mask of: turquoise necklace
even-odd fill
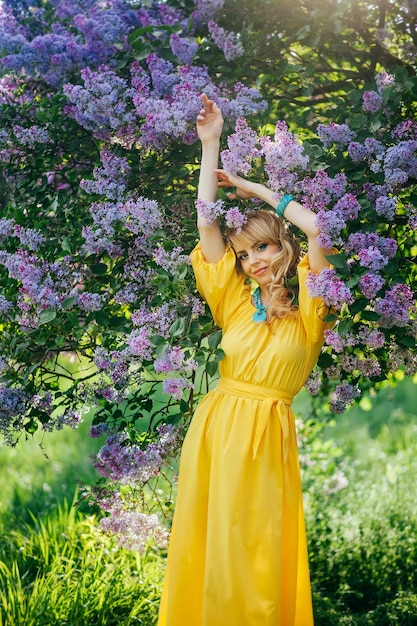
[[[253,322],[263,322],[267,320],[267,315],[266,308],[262,302],[261,297],[261,291],[259,285],[254,292],[253,295],[254,304],[257,310],[253,315]]]

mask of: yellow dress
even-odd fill
[[[327,312],[320,300],[309,297],[304,281],[309,268],[307,256],[298,266],[300,287],[298,316],[294,319],[275,320],[272,325],[254,322],[249,286],[235,270],[235,254],[228,248],[218,264],[207,264],[198,244],[191,257],[199,291],[210,307],[215,321],[223,330],[222,348],[226,354],[220,365],[221,378],[216,388],[209,392],[197,408],[184,442],[181,458],[177,499],[159,616],[158,626],[313,626],[313,619],[296,434],[291,402],[309,375],[319,355],[326,325],[321,319]]]

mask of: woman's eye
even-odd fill
[[[246,260],[248,255],[246,254],[240,254],[242,255],[238,255],[240,256],[238,257],[240,261],[242,261]]]
[[[262,245],[261,243],[258,247],[258,250],[263,251],[261,250],[265,250],[268,244],[264,243]]]

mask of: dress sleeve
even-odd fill
[[[197,289],[210,308],[215,322],[219,327],[224,328],[243,302],[249,298],[250,288],[245,282],[244,276],[236,272],[235,254],[232,248],[227,247],[225,253],[218,263],[207,263],[203,255],[199,242],[191,253],[190,258],[196,279]]]
[[[332,327],[333,322],[324,322],[323,319],[330,313],[329,308],[320,297],[311,297],[308,291],[306,281],[309,272],[311,271],[309,263],[308,254],[306,254],[298,265],[299,291],[299,309],[303,325],[309,340],[312,344],[322,343],[324,339],[324,330]]]

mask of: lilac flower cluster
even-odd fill
[[[336,387],[335,392],[335,398],[331,400],[329,404],[332,412],[338,414],[343,413],[346,409],[347,405],[351,404],[355,398],[359,397],[361,393],[357,385],[352,385],[349,383],[342,383]]]
[[[385,327],[389,328],[394,326],[403,327],[407,325],[411,318],[411,313],[415,314],[416,310],[416,301],[411,290],[407,285],[399,283],[393,286],[392,289],[386,291],[384,297],[377,300],[375,306],[375,310],[381,317],[380,324]]]
[[[143,553],[149,544],[152,537],[157,547],[165,549],[168,543],[169,535],[168,531],[162,526],[156,514],[148,514],[140,512],[134,507],[126,509],[121,506],[111,508],[108,515],[100,519],[100,526],[104,533],[108,533],[116,537],[116,539],[120,546],[126,549],[136,551]]]
[[[239,84],[235,84],[235,98],[213,85],[205,66],[179,66],[175,68],[170,62],[161,60],[153,54],[146,59],[150,76],[137,64],[132,64],[132,81],[135,91],[133,102],[138,116],[143,119],[140,129],[140,143],[143,148],[161,150],[165,149],[172,139],[178,138],[187,143],[196,142],[195,121],[196,117],[201,108],[200,94],[204,92],[216,101],[225,117],[232,119],[264,109],[266,105],[258,90]]]
[[[41,16],[37,26],[33,12],[27,17],[32,27],[21,26],[14,15],[12,19],[8,12],[1,18],[3,26],[0,35],[0,47],[7,53],[2,59],[3,66],[19,74],[23,71],[28,75],[41,77],[50,85],[58,87],[80,69],[88,66],[97,68],[101,64],[109,62],[119,47],[127,48],[127,36],[131,30],[141,25],[140,13],[132,8],[124,0],[108,3],[86,2],[80,3],[70,3],[66,0],[56,0],[55,5],[55,16],[56,20],[54,32],[45,33],[45,24]],[[39,9],[39,16],[44,11]],[[68,29],[68,22],[72,25]]]
[[[192,42],[188,38],[184,37],[180,37],[177,33],[173,33],[170,38],[170,44],[172,52],[177,59],[181,62],[187,65],[191,64],[198,50],[198,43]]]
[[[229,135],[227,139],[228,149],[221,152],[221,160],[225,171],[231,174],[235,174],[239,173],[244,175],[248,175],[252,168],[252,161],[261,156],[260,150],[256,147],[259,141],[257,133],[249,127],[245,119],[237,118],[235,126],[235,132]]]
[[[111,69],[102,65],[96,72],[86,68],[81,71],[81,77],[85,86],[70,84],[64,85],[64,92],[71,104],[66,106],[66,113],[73,118],[84,128],[90,131],[99,139],[108,140],[110,136],[123,127],[128,126],[134,122],[135,116],[131,104],[131,99],[134,94],[133,88],[129,87],[126,80],[120,77]]]
[[[334,145],[340,149],[345,149],[357,134],[349,128],[347,124],[331,123],[327,125],[321,124],[317,125],[317,133],[324,147],[327,149]]]
[[[46,128],[42,128],[36,125],[33,125],[27,128],[23,128],[22,126],[16,125],[13,128],[13,132],[17,140],[20,144],[30,146],[28,147],[34,148],[36,144],[41,143],[45,144],[51,141],[51,139],[47,129]]]
[[[304,153],[303,145],[298,141],[297,137],[290,132],[285,121],[278,121],[276,125],[273,142],[267,135],[260,138],[261,153],[265,160],[265,170],[267,174],[270,187],[277,193],[284,191],[291,192],[302,171],[306,169],[309,161],[308,157]]]
[[[318,170],[315,174],[313,178],[307,175],[297,183],[296,188],[301,194],[301,201],[306,207],[317,212],[322,209],[325,209],[333,200],[337,200],[345,193],[347,185],[347,179],[344,173],[337,174],[334,178],[330,178],[326,171],[322,170]]]
[[[193,359],[186,359],[184,352],[178,345],[173,347],[169,346],[165,351],[162,357],[155,359],[154,364],[154,368],[157,373],[175,372],[181,370],[188,372],[193,371],[197,368],[197,362]]]
[[[154,251],[154,255],[155,261],[158,265],[170,273],[175,275],[183,265],[190,265],[190,259],[188,255],[182,254],[183,248],[179,246],[170,251],[166,251],[162,245],[159,245]]]
[[[336,274],[335,270],[331,268],[326,268],[318,274],[310,273],[307,279],[307,285],[309,292],[312,297],[318,297],[322,299],[326,306],[334,308],[339,311],[345,304],[351,304],[355,301],[351,291],[345,284]]]
[[[224,215],[226,227],[235,230],[238,234],[245,223],[246,223],[247,219],[246,215],[242,212],[238,206],[226,210],[223,200],[219,200],[215,202],[210,202],[198,199],[195,204],[199,215],[204,221],[206,225],[209,225]]]
[[[231,61],[244,55],[243,47],[235,32],[227,32],[212,20],[208,22],[208,30],[214,42],[223,53],[227,61]]]
[[[95,167],[93,171],[94,179],[82,179],[79,186],[88,193],[93,193],[106,196],[110,200],[120,200],[126,189],[126,180],[130,171],[130,167],[126,158],[117,156],[106,148],[101,150],[100,156],[102,167]]]
[[[221,9],[224,6],[225,0],[193,0],[196,8],[192,14],[193,19],[198,22],[207,23],[211,20],[213,20],[217,14]]]

